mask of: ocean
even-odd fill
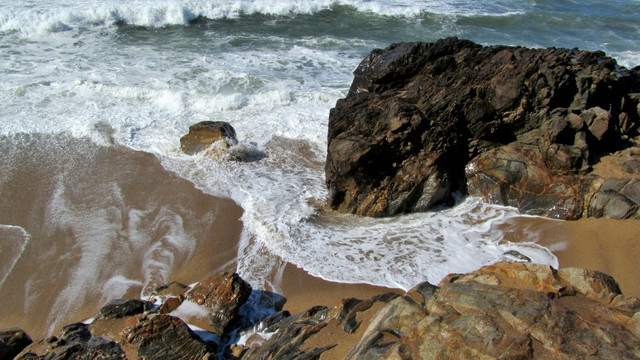
[[[460,193],[455,207],[383,219],[361,218],[327,212],[324,178],[328,112],[347,92],[358,64],[371,50],[404,41],[432,41],[452,35],[486,45],[511,45],[602,50],[626,67],[640,66],[640,1],[536,1],[404,0],[238,1],[204,0],[138,1],[0,0],[0,304],[0,327],[20,325],[21,321],[48,334],[83,313],[95,314],[98,305],[122,296],[148,296],[156,286],[172,280],[197,281],[218,270],[236,271],[255,288],[278,292],[285,264],[292,264],[319,278],[341,283],[362,283],[406,290],[423,281],[438,283],[447,273],[471,271],[496,261],[527,257],[536,262],[559,266],[551,249],[537,245],[537,233],[512,228],[523,217],[513,208],[488,205]],[[239,144],[229,149],[214,148],[192,157],[181,152],[179,140],[192,124],[207,120],[229,122],[237,132]],[[510,232],[518,232],[518,241],[508,241]]]

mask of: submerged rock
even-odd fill
[[[533,49],[500,46],[484,47],[469,41],[451,38],[432,43],[402,43],[371,52],[355,71],[353,84],[346,98],[338,101],[329,118],[326,182],[329,189],[329,205],[338,211],[370,216],[387,216],[399,213],[428,210],[435,205],[450,202],[452,191],[463,190],[494,203],[517,206],[522,212],[574,220],[584,216],[605,216],[619,218],[639,217],[640,204],[635,182],[602,187],[603,182],[617,181],[612,175],[592,174],[592,167],[610,154],[635,145],[631,140],[638,136],[640,125],[640,67],[629,71],[601,52],[560,49]],[[637,161],[638,155],[628,154]]]
[[[183,136],[180,140],[182,152],[192,155],[205,150],[215,142],[222,141],[229,147],[237,144],[236,134],[234,129],[229,123],[221,121],[204,121],[191,126],[190,126],[188,134]]]

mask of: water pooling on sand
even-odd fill
[[[513,249],[538,262],[558,265],[554,256],[544,248],[524,243],[505,243],[497,226],[519,216],[514,209],[483,205],[476,199],[462,198],[455,208],[388,219],[366,219],[320,212],[325,202],[324,165],[328,111],[348,91],[354,69],[369,51],[400,41],[432,40],[454,35],[486,44],[575,47],[605,50],[627,67],[640,63],[640,35],[634,13],[640,12],[638,1],[570,3],[486,1],[322,1],[318,2],[204,1],[109,1],[97,3],[58,0],[44,4],[33,1],[0,1],[0,133],[3,137],[0,194],[18,204],[25,195],[36,197],[40,205],[20,218],[9,208],[1,220],[3,262],[0,294],[7,294],[7,279],[39,255],[59,259],[50,281],[66,282],[56,294],[57,304],[97,292],[98,302],[133,290],[145,293],[156,284],[170,279],[181,263],[197,256],[207,222],[222,216],[216,210],[193,215],[181,199],[158,200],[157,192],[148,199],[131,201],[120,193],[138,166],[113,165],[136,156],[119,152],[118,145],[156,156],[164,169],[150,171],[148,185],[143,174],[135,172],[138,185],[129,188],[132,193],[154,186],[170,172],[190,182],[206,194],[231,198],[244,209],[242,234],[237,255],[237,270],[257,288],[278,289],[278,278],[288,261],[319,277],[342,282],[360,282],[406,289],[421,281],[438,282],[446,273],[467,271],[509,257],[504,254]],[[227,161],[220,152],[189,156],[180,152],[179,139],[193,123],[205,120],[225,120],[235,127],[241,144],[232,151],[265,155],[248,162]],[[29,186],[36,180],[20,179],[26,165],[45,168],[39,187]],[[40,278],[33,274],[33,281],[20,290],[27,311]],[[110,158],[112,170],[99,166],[105,147],[121,155]],[[211,271],[230,264],[211,253]],[[65,245],[45,241],[53,239],[67,239]],[[76,186],[83,195],[70,200]],[[116,180],[108,178],[112,171],[120,172]],[[84,271],[68,270],[79,263]],[[33,150],[44,144],[55,149]],[[119,261],[107,261],[117,253]]]

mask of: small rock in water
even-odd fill
[[[189,129],[189,133],[180,139],[182,152],[192,155],[205,150],[215,142],[222,140],[228,148],[237,144],[236,134],[234,129],[229,123],[220,121],[204,121],[193,125]]]

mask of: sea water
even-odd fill
[[[540,263],[559,266],[552,252],[535,244],[535,233],[517,243],[505,242],[501,225],[520,216],[515,209],[484,204],[477,199],[459,195],[456,207],[380,220],[325,212],[324,161],[329,110],[346,94],[358,64],[371,50],[402,41],[432,41],[453,35],[487,45],[551,46],[604,51],[626,67],[640,65],[640,1],[520,1],[406,0],[154,1],[0,0],[0,196],[4,204],[0,221],[0,294],[10,299],[17,291],[25,317],[38,306],[35,295],[42,282],[60,282],[48,296],[60,310],[47,316],[50,331],[85,296],[103,302],[135,290],[144,296],[195,255],[205,235],[198,231],[221,216],[213,201],[207,213],[190,208],[195,198],[168,197],[147,190],[165,182],[188,181],[204,197],[209,195],[231,199],[243,209],[242,234],[234,258],[237,271],[256,288],[276,291],[286,262],[327,280],[408,289],[422,281],[438,282],[448,273],[469,271],[498,260],[515,260],[512,250]],[[227,121],[237,130],[239,144],[228,150],[214,148],[193,157],[180,152],[179,139],[191,125],[204,120]],[[4,283],[19,270],[27,282],[14,290]],[[211,269],[229,267],[229,260],[216,259],[211,253]],[[37,269],[38,259],[48,258],[47,269]],[[141,161],[159,165],[140,166]]]

